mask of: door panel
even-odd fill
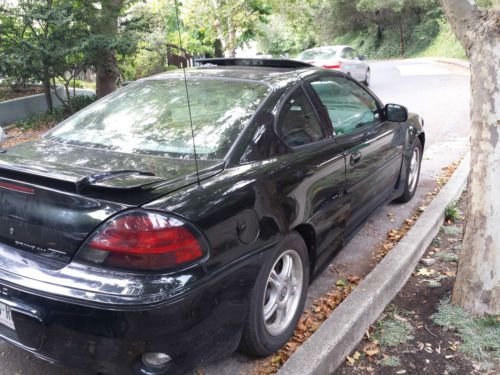
[[[291,165],[286,172],[287,178],[277,184],[284,183],[283,188],[288,190],[286,197],[293,218],[290,224],[290,229],[305,223],[309,224],[315,229],[317,242],[316,251],[318,259],[325,259],[341,244],[348,211],[344,197],[345,185],[345,158],[342,146],[327,136],[331,134],[331,128],[326,128],[324,124],[316,114],[308,96],[302,88],[297,88],[285,101],[279,114],[276,132],[290,148],[290,152],[280,157],[282,165]],[[321,138],[317,126],[322,127],[323,131]]]
[[[353,81],[343,77],[322,77],[310,82],[312,89],[317,95],[323,104],[330,118],[336,142],[341,148],[346,158],[346,192],[349,198],[351,212],[346,224],[348,232],[353,231],[376,207],[387,199],[394,191],[402,161],[402,133],[400,124],[383,121],[379,103],[369,92]]]
[[[346,156],[346,191],[350,198],[352,213],[347,225],[350,230],[354,230],[372,211],[382,203],[394,192],[402,162],[402,146],[400,140],[400,124],[383,122],[359,134],[339,138],[337,142],[342,145]]]

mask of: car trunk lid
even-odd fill
[[[223,170],[223,163],[216,161],[199,161],[200,175],[196,175],[196,166],[193,160],[175,160],[153,156],[119,153],[57,143],[45,140],[34,143],[25,144],[11,149],[0,157],[0,242],[18,249],[63,262],[68,263],[87,236],[104,221],[118,212],[141,205],[161,196],[197,182],[198,178],[205,179]]]

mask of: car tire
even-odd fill
[[[365,74],[365,78],[363,82],[363,83],[365,86],[369,86],[370,85],[371,73],[370,69],[368,68]]]
[[[309,259],[307,247],[302,237],[296,232],[291,232],[282,238],[274,248],[260,271],[251,295],[247,317],[243,331],[240,347],[241,351],[254,356],[269,356],[283,346],[293,334],[304,308],[309,282]]]
[[[401,203],[406,203],[412,199],[416,191],[419,179],[422,156],[422,146],[420,141],[418,137],[413,147],[411,158],[407,165],[406,171],[406,175],[404,183],[404,190],[401,196],[394,201]]]

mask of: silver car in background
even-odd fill
[[[328,69],[336,69],[342,71],[368,86],[370,82],[370,66],[365,62],[365,57],[359,54],[354,48],[344,45],[339,45],[335,46],[323,46],[306,50],[300,53],[295,59],[302,61],[321,67]]]

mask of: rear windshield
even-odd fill
[[[194,157],[194,146],[200,159],[222,159],[259,105],[268,94],[269,86],[255,82],[221,79],[196,79],[188,80],[188,90],[194,135],[194,145],[188,104],[184,79],[180,77],[166,79],[137,81],[111,94],[84,109],[66,120],[45,136],[51,140],[90,147],[105,148],[118,152],[163,155],[170,158],[190,159]]]
[[[323,60],[335,58],[335,57],[337,53],[337,49],[335,48],[320,48],[322,49],[317,49],[307,50],[301,53],[297,56],[297,60],[305,61],[310,60]]]

